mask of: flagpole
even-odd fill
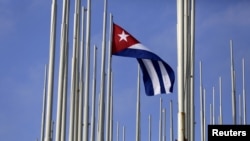
[[[204,114],[203,119],[203,129],[204,127],[203,132],[203,141],[206,141],[206,91],[204,87],[203,92],[203,116]]]
[[[64,71],[63,80],[63,92],[62,96],[63,94],[62,101],[62,112],[61,127],[61,140],[64,141],[66,137],[66,120],[67,112],[66,114],[67,108],[67,98],[68,82],[68,59],[65,59]],[[65,58],[68,58],[69,49],[68,45],[69,46],[67,42],[67,49],[65,51]],[[67,35],[68,37],[68,32]]]
[[[189,45],[188,38],[189,40],[188,31],[188,9],[188,0],[184,0],[183,3],[184,7],[183,5],[183,37],[184,35],[183,42],[184,42],[183,47],[183,66],[184,76],[183,74],[184,85],[183,89],[184,93],[183,92],[184,106],[184,111],[186,118],[185,116],[184,126],[185,126],[184,128],[188,129],[189,127],[189,112],[190,104],[189,83],[189,63]],[[185,130],[184,135],[187,139],[189,136],[189,130]]]
[[[219,77],[219,86],[220,100],[220,107],[219,105],[220,111],[220,117],[219,115],[220,119],[220,124],[223,124],[222,109],[222,79],[223,78]]]
[[[65,65],[67,61],[67,55],[66,55],[68,47],[68,14],[69,10],[68,1],[66,0],[64,1],[63,2],[63,9],[62,13],[63,13],[62,19],[61,30],[60,51],[60,56],[59,69],[58,88],[57,108],[57,112],[56,129],[56,135],[55,140],[58,141],[59,141],[63,133],[63,131],[65,131],[62,127],[62,106],[64,95],[66,95],[66,93],[64,90],[64,84],[67,74],[65,77],[65,72],[67,68],[67,66]]]
[[[54,71],[55,55],[55,51],[56,33],[57,13],[57,2],[56,0],[52,0],[51,9],[51,15],[50,34],[50,45],[49,54],[48,73],[47,92],[46,106],[46,110],[45,127],[45,137],[44,135],[45,141],[51,141],[50,137],[51,135],[50,131],[51,127],[52,115],[53,97],[54,78]]]
[[[109,135],[110,141],[113,141],[113,75],[111,70],[111,91],[110,106],[110,121],[109,126],[110,126],[109,128],[110,132],[109,130]]]
[[[244,125],[247,124],[246,113],[246,99],[245,84],[245,62],[243,57],[242,62],[242,72],[243,76],[242,74],[243,78],[243,95],[242,93],[243,97],[243,123]]]
[[[82,140],[83,124],[83,110],[84,92],[84,33],[85,11],[85,7],[81,6],[81,4],[79,5],[81,8],[81,22],[78,24],[81,24],[81,39],[80,44],[79,61],[79,95],[78,112],[78,140]]]
[[[69,29],[68,31],[69,25],[69,0],[67,0],[66,5],[65,20],[66,22],[63,28],[65,28],[65,30],[63,34],[65,35],[64,39],[65,45],[63,46],[67,46],[65,48],[64,54],[64,58],[66,58],[64,62],[64,65],[63,70],[64,68],[63,80],[62,101],[62,111],[61,128],[61,140],[64,141],[66,137],[66,122],[67,100],[68,82],[68,64],[69,48],[68,35]]]
[[[74,118],[74,137],[72,137],[76,140],[81,140],[82,136],[82,126],[81,128],[82,123],[78,121],[79,115],[79,99],[80,95],[79,88],[79,52],[80,26],[80,0],[76,0],[75,3],[74,21],[73,38],[73,52],[72,59],[71,84],[71,101],[74,105],[75,106],[71,109],[75,111]]]
[[[242,112],[241,105],[242,107],[241,100],[241,95],[239,93],[239,99],[238,97],[239,103],[239,124],[242,125],[242,115],[241,110]]]
[[[148,120],[149,124],[148,135],[148,141],[151,141],[151,133],[152,135],[151,130],[151,115],[149,114]]]
[[[233,50],[233,42],[234,41],[230,40],[230,48],[231,64],[231,82],[232,98],[232,114],[233,124],[236,124],[236,107],[235,103],[236,105],[235,94],[235,74],[234,65]]]
[[[123,141],[125,141],[125,126],[123,126]]]
[[[109,127],[110,126],[109,130],[110,129],[109,133],[110,139],[110,141],[113,141],[113,94],[111,97],[111,108],[110,117],[111,115],[110,122],[110,123]]]
[[[80,19],[80,1],[79,0],[75,1],[74,23],[73,38],[73,49],[72,53],[73,53],[72,57],[71,80],[71,104],[70,111],[71,109],[70,122],[71,128],[69,139],[75,141],[73,140],[77,140],[81,138],[81,132],[79,136],[79,132],[83,131],[82,130],[82,127],[78,127],[82,125],[80,125],[78,124],[79,112],[79,101],[80,93],[79,88],[81,83],[79,83],[79,41],[80,35],[79,31]]]
[[[106,19],[107,15],[106,6],[107,8],[106,4],[107,4],[106,0],[104,0],[104,7],[103,24],[102,45],[102,49],[101,66],[101,74],[100,91],[100,107],[99,111],[100,111],[98,116],[98,133],[97,138],[98,136],[98,141],[103,141],[104,139],[104,121],[104,117],[103,113],[104,109],[104,99],[105,101],[104,94],[105,78],[105,74],[106,52]]]
[[[85,72],[85,78],[84,85],[85,83],[84,90],[84,113],[83,128],[84,126],[83,135],[83,140],[86,141],[88,140],[88,126],[89,108],[89,82],[90,74],[89,76],[90,70],[90,40],[91,22],[91,0],[87,0],[87,13],[86,30],[86,42],[85,63],[86,67]]]
[[[111,73],[112,55],[111,57],[112,49],[112,39],[113,19],[112,14],[110,14],[110,32],[108,51],[107,62],[108,60],[107,69],[107,95],[106,112],[106,139],[107,141],[110,140],[109,133],[110,117],[110,106],[111,90]]]
[[[212,126],[213,122],[213,118],[212,109],[212,104],[208,105],[210,106],[210,123]]]
[[[63,88],[62,92],[63,90],[62,105],[62,111],[61,128],[61,140],[64,141],[66,137],[66,118],[67,114],[66,116],[67,106],[67,98],[68,82],[68,61],[69,51],[68,34],[68,30],[67,28],[65,35],[66,36],[65,39],[65,45],[67,46],[64,53],[65,54],[64,57],[66,58],[64,63],[64,67],[63,70],[64,68],[63,81]],[[68,21],[69,17],[69,6],[68,7],[66,14],[67,13],[66,19],[67,17],[66,21]],[[69,1],[67,1],[68,3],[67,5],[69,5],[69,4]],[[68,26],[67,27],[68,29]]]
[[[91,139],[89,140],[94,141],[95,141],[95,107],[96,103],[95,105],[96,93],[96,54],[97,48],[98,47],[94,46],[94,51],[93,66],[93,77],[92,92],[92,108],[91,113],[92,111],[91,118]]]
[[[183,73],[184,63],[183,54],[184,48],[183,50],[184,44],[184,36],[183,32],[184,28],[183,24],[184,24],[183,18],[184,10],[183,12],[184,7],[184,3],[183,0],[177,0],[177,56],[178,64],[177,69],[178,81],[178,141],[184,141],[185,135],[185,119],[184,106],[183,101],[184,103],[184,71]]]
[[[43,141],[44,141],[44,128],[45,116],[46,110],[45,112],[46,108],[45,110],[46,106],[45,108],[46,104],[46,94],[47,86],[46,88],[47,82],[47,66],[45,63],[45,71],[44,80],[44,84],[43,99],[42,113],[41,128],[41,136],[40,140]]]
[[[53,135],[54,129],[53,131],[55,122],[53,120],[51,126],[50,130],[50,134],[51,136],[50,137],[51,141],[53,141]]]
[[[138,62],[138,66],[137,69],[138,67],[137,76],[137,96],[136,111],[136,141],[140,141],[140,67]]]
[[[159,109],[160,107],[159,112],[159,141],[162,141],[162,97],[160,97],[160,105]]]
[[[173,111],[172,100],[170,100],[170,141],[174,141],[173,130]]]
[[[98,104],[97,111],[98,115],[97,120],[97,132],[96,137],[97,135],[97,141],[99,138],[100,126],[99,128],[100,125],[99,124],[101,112],[100,109],[101,111],[101,104],[102,98],[100,93],[98,96]]]
[[[201,141],[204,141],[204,137],[203,139],[204,134],[202,133],[204,133],[203,129],[204,131],[203,125],[204,127],[203,121],[204,117],[203,106],[203,93],[202,78],[202,63],[201,60],[199,64],[200,68],[199,67],[200,75],[200,127]]]
[[[165,141],[166,141],[166,108],[163,108],[162,112],[163,114],[163,123],[162,136],[162,140]]]
[[[212,103],[213,101],[212,106],[212,123],[214,126],[215,122],[215,90],[213,86],[212,97]]]
[[[56,141],[60,141],[61,135],[62,134],[64,130],[62,128],[62,108],[63,98],[66,93],[64,90],[64,79],[68,77],[65,76],[65,72],[67,68],[66,63],[68,59],[67,58],[68,41],[68,15],[69,9],[68,0],[64,0],[66,1],[63,1],[63,9],[62,14],[63,12],[61,27],[61,31],[60,50],[60,54],[59,67],[58,86],[58,93],[57,104],[57,108],[56,127],[56,132],[55,139]]]
[[[195,103],[194,105],[195,99],[195,94],[194,89],[195,85],[194,85],[195,65],[195,0],[191,0],[191,4],[190,21],[190,58],[191,56],[190,63],[190,106],[191,104],[190,109],[190,141],[195,141],[195,107]]]
[[[117,122],[117,136],[115,137],[117,137],[116,141],[119,141],[119,122]]]

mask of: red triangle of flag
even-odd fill
[[[119,52],[137,43],[138,43],[140,42],[136,39],[130,34],[125,30],[119,26],[117,24],[113,23],[113,33],[112,37],[113,35],[112,46],[112,54]]]

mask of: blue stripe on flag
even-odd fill
[[[157,55],[147,50],[137,49],[131,49],[129,48],[112,55],[116,55],[120,56],[137,58],[138,61],[140,65],[141,69],[143,73],[143,78],[145,90],[147,95],[150,96],[151,96],[162,93],[173,92],[173,86],[175,79],[174,73],[171,67]],[[158,79],[159,82],[157,82],[157,84],[154,84],[153,80],[150,77],[149,71],[146,66],[150,64],[144,64],[143,60],[146,61],[143,59],[148,59],[148,61],[151,61],[152,65],[154,65],[149,68],[155,71],[157,75],[155,76],[154,80],[157,79]],[[170,86],[169,90],[166,89],[168,89],[167,86],[164,85],[163,77],[167,77],[165,76],[163,76],[163,72],[162,72],[158,61],[161,61],[164,67],[163,67],[166,71],[171,83]],[[160,87],[160,91],[157,90],[158,87]],[[160,86],[157,85],[159,83],[159,84]]]
[[[142,70],[143,78],[144,85],[145,89],[146,95],[151,96],[153,96],[155,92],[154,91],[152,80],[151,80],[148,72],[142,60],[143,59],[137,59],[138,63],[139,62],[141,70]]]
[[[113,54],[114,55],[122,56],[126,57],[130,57],[144,59],[159,60],[164,62],[160,57],[153,53],[146,50],[135,49],[131,49],[130,48],[126,49],[117,53]]]

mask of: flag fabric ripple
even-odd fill
[[[175,79],[175,75],[173,69],[164,61],[157,55],[152,52],[143,45],[135,38],[125,30],[117,24],[113,23],[113,30],[112,51],[112,55],[116,55],[119,56],[136,58],[139,64],[142,71],[144,84],[146,95],[151,96],[159,94],[168,93],[172,93]]]

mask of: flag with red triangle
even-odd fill
[[[142,44],[135,38],[125,30],[117,24],[113,23],[112,46],[112,55],[116,55],[119,56],[136,58],[139,64],[142,71],[144,84],[146,95],[151,96],[159,94],[168,93],[172,93],[175,80],[175,75],[173,69],[163,60],[157,55],[152,52]]]

